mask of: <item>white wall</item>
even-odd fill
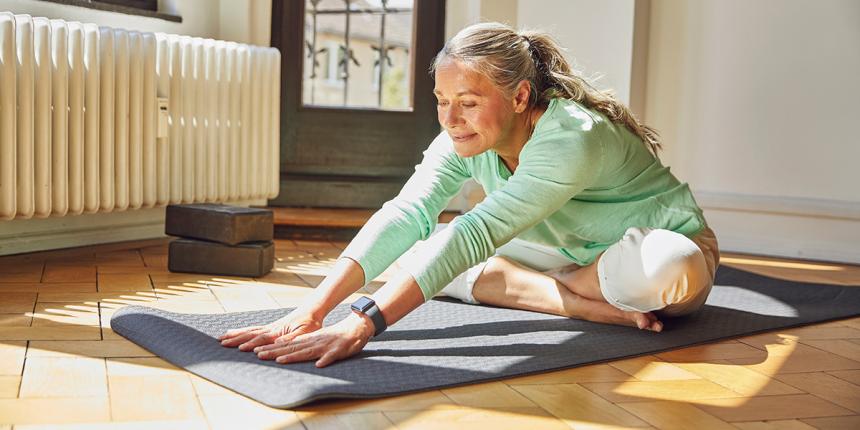
[[[799,0],[713,0],[694,2],[653,0],[651,6],[645,121],[660,130],[666,147],[662,158],[682,180],[689,182],[725,250],[860,263],[860,144],[855,125],[860,114],[860,2],[849,0],[810,2]]]
[[[612,89],[616,91],[617,99],[629,104],[633,45],[634,0],[540,0],[538,1],[519,1],[517,25],[521,27],[538,29],[547,31],[554,36],[567,51],[565,56],[574,67],[583,72],[583,76],[598,78],[593,82],[599,90]]]

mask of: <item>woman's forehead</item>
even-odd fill
[[[487,94],[495,88],[489,78],[458,61],[444,61],[436,67],[435,74],[435,84],[434,93],[438,95],[453,96],[457,96],[469,93],[479,95]]]

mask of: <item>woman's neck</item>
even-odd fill
[[[531,137],[535,127],[538,121],[545,111],[546,107],[535,106],[518,115],[514,120],[515,124],[511,131],[510,138],[510,145],[495,148],[495,150],[511,173],[515,171],[518,166],[520,153]]]

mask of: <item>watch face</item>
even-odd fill
[[[359,311],[364,313],[371,309],[375,303],[372,299],[362,296],[351,305],[351,307]]]

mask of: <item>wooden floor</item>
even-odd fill
[[[111,314],[126,304],[146,304],[172,310],[205,313],[292,306],[321,280],[344,243],[278,241],[276,271],[258,280],[168,273],[166,269],[166,241],[151,241],[47,252],[0,258],[0,429],[67,428],[138,428],[437,429],[562,429],[566,428],[761,429],[860,428],[860,318],[753,336],[659,354],[520,378],[369,401],[329,401],[287,411],[271,409],[176,368],[115,334],[108,325]],[[725,254],[723,263],[770,275],[817,282],[860,285],[860,267]],[[379,288],[384,275],[369,288]]]

